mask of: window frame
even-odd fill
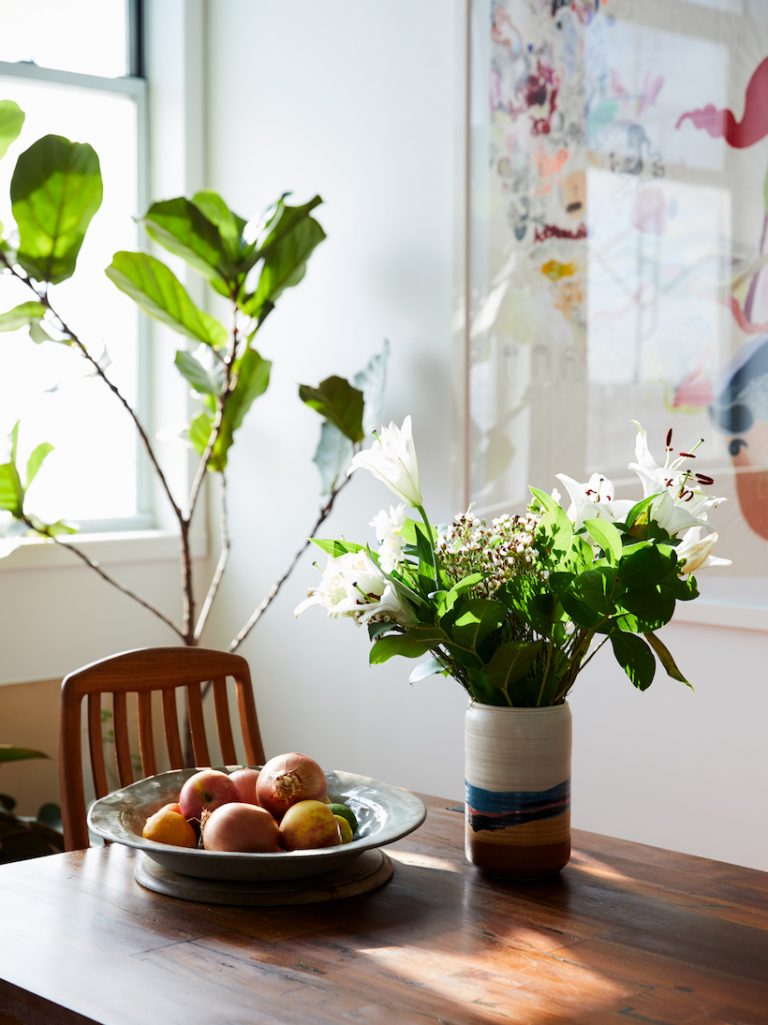
[[[201,0],[164,0],[162,7],[146,7],[142,0],[128,0],[129,30],[127,43],[129,75],[111,78],[81,74],[20,63],[0,61],[0,81],[5,77],[62,83],[131,95],[136,99],[139,166],[137,181],[137,210],[144,210],[159,187],[163,195],[185,194],[202,187],[205,161],[203,139],[204,91],[198,72],[204,53],[204,8]],[[139,458],[137,483],[138,513],[132,518],[87,521],[87,526],[72,537],[73,544],[104,565],[174,562],[178,559],[178,524],[164,507],[148,459]],[[169,389],[181,387],[159,336],[167,330],[143,315],[139,316],[138,352],[137,411],[151,435],[165,415]],[[68,538],[64,537],[58,545],[36,537],[25,537],[10,555],[0,559],[0,574],[28,569],[85,572],[79,561],[63,549]],[[208,556],[207,509],[203,503],[189,533],[194,559]],[[191,459],[186,452],[166,467],[181,495],[191,479]],[[176,132],[182,134],[175,141],[174,160],[160,154],[158,142]],[[198,283],[192,279],[185,282],[193,294]],[[192,407],[185,391],[184,411]]]

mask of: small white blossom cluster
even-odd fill
[[[491,597],[510,579],[522,573],[536,572],[535,565],[539,553],[534,544],[534,536],[539,523],[539,516],[530,511],[522,515],[503,515],[488,522],[473,514],[471,510],[457,516],[448,528],[440,533],[437,543],[437,551],[441,564],[457,581],[476,572],[484,574],[484,579],[470,590],[475,597]]]

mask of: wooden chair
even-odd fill
[[[248,664],[239,655],[192,647],[164,647],[138,649],[107,657],[68,674],[62,683],[59,755],[62,822],[66,851],[79,850],[89,847],[82,749],[82,701],[87,695],[87,728],[92,779],[96,798],[109,792],[102,731],[102,695],[112,695],[111,713],[116,770],[120,787],[135,781],[129,722],[128,694],[137,694],[135,715],[141,778],[157,773],[159,766],[173,768],[212,765],[203,712],[203,686],[210,681],[222,764],[236,764],[238,760],[232,731],[226,677],[234,679],[246,764],[261,765],[265,761]],[[166,759],[161,762],[162,744],[157,745],[153,729],[152,698],[157,691],[161,697]],[[183,742],[179,722],[178,690],[183,693],[187,701],[180,711],[188,723],[188,737]]]

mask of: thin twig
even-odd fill
[[[227,483],[225,475],[222,471],[221,475],[220,549],[217,565],[201,608],[194,634],[195,641],[199,642],[205,628],[209,615],[223,578],[227,564],[231,547],[231,538],[229,532],[229,524],[227,494]]]
[[[295,554],[284,573],[275,582],[252,614],[247,622],[230,643],[228,650],[233,653],[245,640],[276,597],[310,543],[313,536],[332,511],[335,501],[339,494],[349,482],[350,477],[344,477],[341,483],[332,489],[328,499],[321,508],[317,518],[309,532],[305,541]]]
[[[160,610],[115,579],[75,544],[36,526],[32,521],[25,516],[22,521],[33,531],[72,553],[108,583],[123,594],[131,598],[159,619],[183,640],[184,635],[177,625]]]

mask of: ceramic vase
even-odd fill
[[[558,872],[570,859],[571,712],[567,704],[537,708],[510,708],[471,703],[465,714],[466,855],[469,861],[483,871],[521,880],[540,878]]]

